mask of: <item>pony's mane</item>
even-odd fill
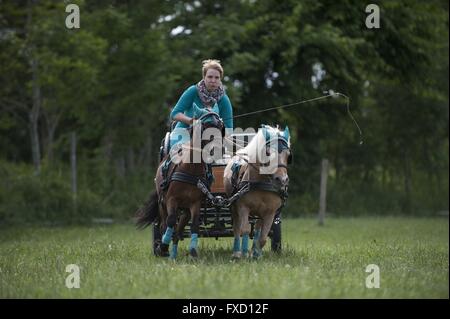
[[[237,151],[236,153],[241,155],[245,155],[256,154],[258,150],[258,145],[265,145],[266,141],[266,137],[265,136],[263,128],[259,128],[257,133],[247,146]],[[278,127],[272,127],[268,125],[263,126],[268,132],[272,139],[273,138],[277,138],[278,136],[279,135],[283,133]]]

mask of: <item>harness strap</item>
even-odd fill
[[[179,165],[172,165],[173,163],[169,155],[162,167],[163,180],[160,186],[163,191],[167,190],[167,189],[172,181],[177,181],[191,184],[197,186],[199,180],[203,184],[209,189],[214,180],[214,177],[212,173],[212,169],[211,164],[205,164],[205,176],[201,177],[178,171],[174,171]]]
[[[169,154],[162,166],[162,175],[163,179],[160,185],[160,187],[163,191],[167,190],[168,187],[170,183],[170,179],[177,165],[172,165],[173,163],[171,158]]]
[[[200,181],[204,184],[207,185],[207,183],[203,178],[189,174],[182,172],[181,172],[178,171],[173,173],[169,180],[169,184],[171,181],[175,181],[187,183],[192,185],[197,186],[198,182],[199,181]]]
[[[263,182],[259,181],[255,182],[251,181],[244,181],[239,184],[238,188],[242,188],[241,184],[246,183],[249,185],[249,190],[258,190],[274,192],[278,193],[278,191],[276,188],[272,183],[268,182]]]
[[[233,195],[229,200],[228,206],[230,205],[235,201],[242,197],[247,193],[253,190],[259,190],[272,192],[277,194],[281,199],[282,203],[279,209],[285,206],[286,201],[288,197],[288,193],[286,189],[276,187],[273,183],[269,182],[244,181],[241,181],[236,188],[236,190]]]

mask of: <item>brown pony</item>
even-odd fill
[[[160,228],[160,233],[164,234],[161,239],[161,243],[155,252],[161,256],[169,256],[169,244],[173,239],[173,245],[170,257],[176,259],[178,242],[187,223],[191,220],[191,240],[189,252],[192,257],[198,257],[198,244],[199,222],[201,204],[205,196],[198,186],[199,181],[209,188],[209,180],[210,168],[203,157],[203,151],[206,145],[213,145],[220,137],[220,144],[224,131],[224,124],[217,113],[209,112],[200,117],[196,123],[201,124],[200,133],[209,128],[216,128],[222,136],[212,135],[209,140],[202,140],[199,144],[200,148],[195,147],[194,136],[196,130],[191,127],[189,131],[191,139],[188,143],[182,144],[177,153],[173,155],[175,147],[171,149],[172,160],[177,159],[176,163],[172,163],[166,168],[167,174],[163,175],[163,169],[167,155],[157,169],[155,180],[156,189],[142,208],[137,211],[137,228],[144,228],[154,222],[159,222]]]
[[[248,242],[250,230],[249,216],[260,217],[255,225],[252,252],[253,257],[260,257],[275,216],[277,212],[282,207],[287,196],[287,189],[289,180],[287,172],[287,166],[291,160],[290,140],[288,127],[283,131],[264,124],[249,144],[238,152],[227,165],[224,172],[224,184],[226,193],[230,197],[245,187],[250,189],[232,205],[231,209],[233,221],[234,240],[233,257],[238,258],[248,255]],[[242,249],[239,241],[242,235]],[[268,161],[270,165],[265,165]]]

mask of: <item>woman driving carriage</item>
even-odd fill
[[[178,122],[170,135],[170,140],[169,151],[174,145],[186,143],[189,139],[189,135],[186,132],[186,128],[193,124],[194,119],[202,115],[201,113],[214,112],[218,114],[224,122],[225,128],[229,130],[233,128],[233,114],[231,102],[225,91],[221,81],[223,78],[223,69],[219,60],[209,59],[202,62],[202,71],[203,79],[196,84],[189,87],[181,96],[170,115],[171,119]]]

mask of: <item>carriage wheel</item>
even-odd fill
[[[282,234],[281,227],[281,220],[278,216],[277,219],[276,217],[272,226],[271,248],[271,250],[274,252],[281,252],[281,232]]]

